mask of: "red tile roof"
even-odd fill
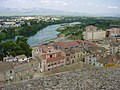
[[[62,54],[62,52],[60,50],[59,52],[55,52],[42,54],[43,57],[47,55],[51,55],[58,54]]]
[[[49,58],[47,59],[47,63],[49,63],[61,60],[65,59],[65,57],[63,56],[58,56],[60,57],[53,58]]]
[[[52,46],[42,45],[40,46],[40,50],[41,48],[43,53],[47,53],[47,51],[50,51],[56,49]]]
[[[56,45],[67,47],[69,46],[78,45],[78,42],[74,41],[70,41],[72,42],[57,42]]]
[[[79,43],[82,43],[95,45],[96,43],[85,40],[75,40]]]

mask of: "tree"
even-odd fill
[[[4,43],[1,43],[0,46],[0,59],[1,61],[3,57],[10,56],[11,55],[15,57],[15,56],[24,54],[28,57],[30,57],[32,54],[32,50],[27,42],[27,39],[25,37],[21,37],[19,38],[15,41],[8,41]]]

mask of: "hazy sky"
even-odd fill
[[[75,12],[86,13],[120,13],[120,0],[0,0],[0,6],[5,7],[20,8],[37,8],[35,7],[40,8],[46,8],[58,10],[69,11]]]

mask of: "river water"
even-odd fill
[[[56,31],[60,26],[62,24],[57,24],[55,25],[50,25],[43,29],[37,32],[35,35],[28,38],[28,42],[30,46],[34,46],[38,45],[47,40],[50,40],[56,38],[58,33],[60,33]],[[73,23],[69,23],[72,24],[80,24],[80,22],[75,22]]]
[[[35,34],[35,35],[28,38],[28,42],[30,46],[33,46],[38,45],[43,42],[47,40],[53,39],[57,37],[58,32],[56,31],[59,27],[61,25],[52,25],[48,26],[45,28],[37,32],[37,34]]]

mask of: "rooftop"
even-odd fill
[[[53,52],[59,51],[57,50],[52,46],[45,45],[41,45],[40,48],[42,51],[42,53],[47,53],[50,52],[48,53]]]
[[[28,59],[28,60],[21,63],[22,62],[16,62],[18,61],[12,63],[14,63],[14,66],[20,66],[31,63],[38,61],[37,60],[33,58],[32,58]]]
[[[10,70],[14,68],[13,63],[11,62],[0,62],[0,73],[3,72],[9,71]]]
[[[82,43],[94,45],[97,43],[85,40],[75,40],[79,43]]]
[[[97,29],[97,27],[92,25],[85,27],[88,28],[93,28]]]
[[[53,58],[49,58],[47,59],[47,63],[49,63],[61,60],[65,59],[65,57],[63,56],[58,56],[60,57]]]
[[[17,57],[15,58],[19,59],[28,58],[24,55],[15,56]]]
[[[56,42],[55,45],[66,47],[75,45],[79,45],[80,44],[76,41],[72,41],[68,42]]]

